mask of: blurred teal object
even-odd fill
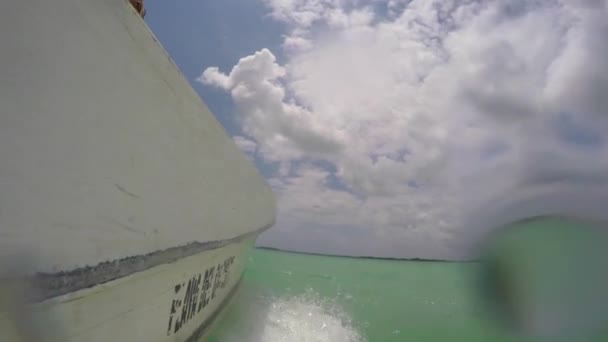
[[[488,241],[484,249],[481,276],[482,284],[481,293],[489,307],[504,327],[511,329],[520,335],[543,340],[577,341],[594,340],[607,331],[608,323],[608,238],[604,223],[561,217],[538,217],[517,222],[499,229]]]

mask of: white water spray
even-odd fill
[[[221,342],[353,342],[364,342],[365,340],[353,325],[351,320],[344,310],[329,300],[322,299],[316,294],[310,292],[302,295],[269,299],[265,297],[262,309],[259,302],[250,307],[248,321],[249,329],[235,329],[226,336],[221,337]]]

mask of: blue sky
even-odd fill
[[[240,0],[208,1],[182,0],[178,1],[146,0],[147,13],[145,20],[148,25],[213,113],[231,135],[240,134],[240,129],[234,121],[234,108],[229,94],[195,81],[208,66],[217,66],[222,70],[230,70],[240,58],[258,50],[260,46],[272,48],[278,51],[282,41],[281,33],[284,29],[284,25],[271,19],[267,14],[267,10],[257,2]]]
[[[603,216],[600,198],[608,194],[608,150],[604,137],[608,132],[608,41],[597,38],[608,34],[607,1],[575,1],[543,0],[535,2],[505,0],[464,2],[448,0],[275,0],[181,1],[146,0],[146,22],[235,142],[256,164],[277,194],[279,210],[277,225],[257,241],[262,245],[324,253],[380,256],[457,258],[464,255],[478,228],[532,214],[555,213]],[[581,205],[571,206],[567,198],[577,198]]]
[[[258,50],[261,46],[280,51],[286,25],[271,18],[266,7],[261,2],[238,0],[214,1],[204,1],[182,0],[174,3],[160,0],[148,0],[146,3],[147,13],[145,21],[213,114],[231,136],[243,134],[236,118],[234,106],[229,94],[215,88],[206,86],[196,81],[207,67],[216,66],[225,71],[229,71],[240,58]],[[277,169],[277,163],[268,163],[256,158],[256,166],[264,173],[268,174]],[[282,60],[279,54],[277,60]]]

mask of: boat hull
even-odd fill
[[[33,0],[0,2],[0,64],[7,66],[0,69],[0,304],[0,341],[182,341],[204,333],[235,287],[244,266],[244,256],[258,234],[275,222],[275,203],[272,191],[248,158],[237,147],[205,105],[127,0]]]
[[[198,242],[223,241],[267,227],[274,221],[274,199],[270,187],[206,107],[127,0],[0,1],[0,64],[8,66],[0,71],[0,273],[24,259],[33,261],[19,267],[25,273],[51,273],[67,271]]]
[[[254,242],[255,233],[228,242],[223,245],[204,250],[169,263],[160,264],[130,275],[88,288],[75,291],[20,308],[16,305],[7,305],[6,298],[15,299],[19,289],[12,288],[13,295],[4,294],[4,306],[15,308],[0,313],[0,329],[6,336],[1,340],[30,341],[180,341],[196,340],[208,333],[210,326],[237,289],[248,253]],[[36,291],[36,283],[31,283],[27,292]]]

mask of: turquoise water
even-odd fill
[[[251,251],[239,292],[212,334],[209,341],[269,341],[317,341],[321,342],[366,341],[516,341],[522,340],[494,319],[480,293],[479,281],[483,263],[405,261],[336,257],[300,254],[261,249]],[[537,245],[532,250],[540,250]]]
[[[477,265],[471,263],[422,262],[363,259],[308,255],[257,249],[252,252],[239,294],[210,341],[271,341],[275,338],[292,341],[317,341],[482,341],[505,339],[494,330],[488,328],[480,308],[476,306],[473,297],[471,279]],[[324,322],[333,317],[339,317],[331,323],[341,325],[324,329],[335,329],[327,335],[322,334]],[[307,316],[311,313],[317,317]]]

